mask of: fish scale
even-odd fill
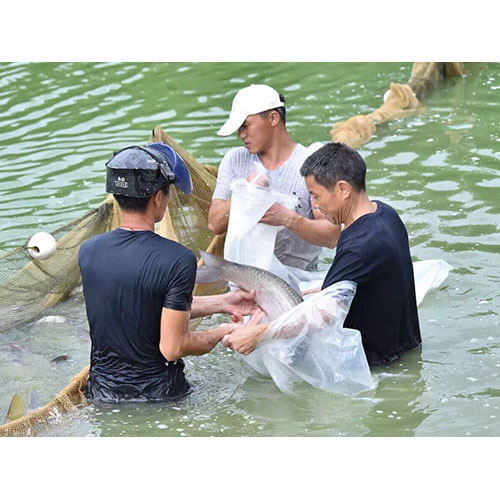
[[[303,301],[301,295],[291,288],[286,281],[271,272],[252,266],[235,263],[214,255],[200,251],[204,264],[197,272],[196,282],[201,283],[213,283],[228,282],[233,283],[246,290],[256,290],[256,302],[264,311],[271,321]]]

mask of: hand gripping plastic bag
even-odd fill
[[[342,327],[355,294],[357,285],[351,281],[343,281],[334,284],[311,297],[310,299],[296,306],[271,322],[254,352],[242,358],[261,374],[270,375],[280,390],[291,394],[295,382],[304,381],[315,387],[331,392],[351,395],[376,388],[376,381],[371,375],[362,344],[360,331]]]
[[[290,271],[274,256],[274,249],[277,233],[284,227],[258,223],[264,214],[273,204],[277,202],[290,209],[294,209],[298,202],[298,197],[273,191],[266,174],[266,168],[256,163],[257,175],[250,183],[245,179],[238,179],[232,182],[231,187],[232,192],[230,214],[224,249],[224,259],[261,268],[274,273],[286,281],[298,291],[298,281]]]

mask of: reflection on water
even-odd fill
[[[375,137],[360,150],[368,164],[367,183],[369,195],[395,206],[407,225],[413,259],[445,259],[454,269],[439,290],[429,293],[419,308],[423,347],[390,366],[373,368],[379,382],[377,389],[351,398],[297,385],[293,395],[282,394],[270,379],[254,373],[245,362],[219,344],[212,354],[186,360],[187,376],[197,389],[184,401],[170,404],[90,405],[77,414],[64,417],[45,431],[47,435],[138,436],[492,436],[500,434],[500,318],[500,229],[499,106],[500,64],[496,63],[463,77],[445,81],[442,87],[427,98],[422,112],[379,126]],[[306,146],[317,141],[329,142],[329,131],[334,123],[377,108],[389,83],[407,81],[411,67],[409,63],[45,63],[0,63],[0,253],[23,243],[31,234],[41,229],[50,231],[95,207],[104,199],[104,164],[112,152],[132,143],[146,143],[153,127],[160,125],[202,163],[217,165],[228,148],[239,145],[236,137],[220,138],[215,134],[227,116],[236,89],[255,82],[272,84],[286,96],[288,127],[293,138]],[[47,313],[65,318],[64,323],[33,322],[3,333],[0,345],[0,421],[5,417],[13,392],[19,392],[27,403],[32,390],[37,390],[44,405],[89,361],[88,329],[81,293]],[[320,267],[326,271],[334,253],[327,249],[322,253]],[[66,353],[69,360],[53,364],[49,360]],[[204,328],[226,319],[219,317],[203,322]]]

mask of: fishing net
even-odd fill
[[[16,325],[33,319],[45,309],[52,307],[61,300],[65,299],[79,282],[80,276],[77,258],[80,245],[91,236],[107,231],[112,228],[114,216],[116,218],[115,210],[112,199],[108,199],[96,209],[52,232],[57,241],[57,249],[54,255],[46,260],[32,259],[28,251],[26,244],[0,256],[0,333]]]
[[[44,311],[67,297],[81,281],[78,263],[78,252],[81,244],[93,235],[100,234],[118,227],[121,222],[120,209],[111,194],[99,207],[50,233],[57,239],[56,253],[45,261],[32,259],[25,244],[0,256],[0,332],[11,328],[18,324],[32,320]],[[208,212],[216,182],[217,169],[200,163],[158,126],[152,132],[150,142],[162,141],[174,148],[186,163],[193,180],[193,193],[187,197],[173,185],[167,213],[156,229],[159,234],[182,243],[198,255],[200,249],[223,255],[224,235],[214,237],[208,229]],[[16,420],[0,426],[0,436],[18,436],[35,435],[38,428],[62,413],[73,410],[85,401],[84,394],[88,377],[88,366],[73,378],[69,385],[44,407]],[[218,292],[221,288],[213,285],[196,285],[194,293],[198,295]],[[193,320],[190,327],[194,329],[200,320]]]
[[[6,424],[0,426],[0,437],[29,436],[36,436],[42,429],[47,429],[48,425],[60,419],[63,414],[74,411],[87,403],[84,393],[87,385],[89,370],[89,366],[86,366],[81,372],[71,379],[70,383],[46,405],[24,416]]]
[[[7,330],[18,324],[32,320],[45,310],[65,299],[80,282],[80,275],[78,263],[78,252],[81,244],[92,236],[108,231],[120,225],[120,211],[114,198],[110,195],[99,207],[55,230],[51,234],[57,239],[57,249],[54,255],[46,260],[33,259],[28,252],[27,243],[0,256],[0,332]],[[162,141],[174,147],[184,159],[193,179],[193,194],[188,196],[173,186],[168,212],[157,228],[159,234],[182,243],[197,254],[201,248],[212,252],[222,252],[224,238],[214,238],[208,229],[208,211],[216,181],[216,169],[197,162],[195,158],[184,150],[165,132],[158,125],[151,136],[150,142]],[[214,287],[197,287],[195,293],[202,294]]]
[[[330,134],[333,142],[341,142],[353,148],[358,148],[369,141],[376,132],[376,126],[386,122],[421,110],[422,106],[419,100],[426,96],[446,78],[460,76],[465,73],[464,63],[454,62],[450,63],[413,63],[410,80],[407,84],[391,83],[389,88],[384,97],[384,103],[377,109],[366,115],[357,115],[345,121],[334,124]]]
[[[215,236],[208,230],[208,214],[217,177],[217,168],[198,162],[193,155],[185,150],[168,134],[158,125],[153,131],[149,139],[150,143],[162,142],[172,147],[181,156],[190,172],[193,183],[193,192],[187,196],[173,185],[170,191],[170,199],[165,217],[159,224],[158,233],[170,239],[178,241],[193,251],[199,258],[199,250],[204,249],[208,252],[223,256],[225,234]],[[201,284],[195,284],[194,295],[201,295],[220,292],[220,286]],[[203,264],[200,258],[197,263]]]

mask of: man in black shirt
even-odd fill
[[[344,228],[338,240],[335,258],[324,281],[322,289],[342,280],[350,280],[357,283],[357,290],[344,324],[345,327],[360,330],[367,359],[370,364],[383,364],[398,359],[401,352],[421,346],[421,339],[416,302],[414,278],[407,233],[403,223],[394,209],[383,202],[369,200],[365,187],[366,164],[360,154],[353,149],[340,143],[329,143],[307,158],[301,169],[308,189],[312,196],[314,207],[319,209],[334,224],[343,224]],[[224,341],[226,345],[246,354],[253,350],[265,331],[265,324],[238,329]]]
[[[91,238],[80,247],[79,259],[91,339],[91,363],[87,393],[89,399],[106,402],[135,401],[161,401],[181,397],[189,391],[189,385],[184,376],[182,356],[203,354],[210,351],[233,327],[225,325],[213,330],[190,332],[189,318],[221,312],[238,317],[251,313],[255,305],[253,300],[254,294],[242,291],[208,297],[192,297],[196,273],[196,258],[192,252],[178,243],[155,234],[153,226],[163,218],[169,198],[169,186],[174,183],[187,194],[192,190],[191,178],[182,160],[172,148],[161,143],[144,146],[131,146],[115,154],[107,164],[107,192],[113,193],[122,210],[122,226],[113,231]]]

